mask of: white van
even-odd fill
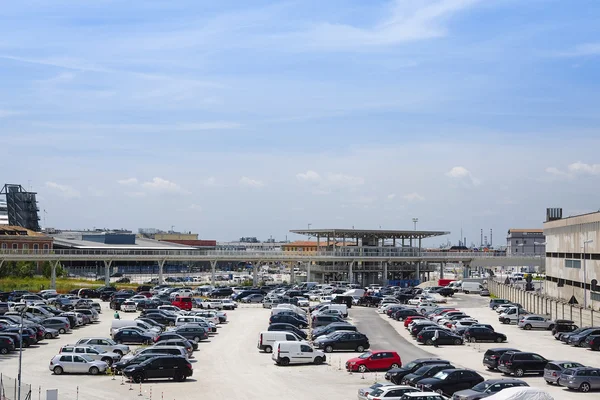
[[[474,293],[480,293],[483,288],[483,284],[476,282],[463,282],[461,286],[461,291],[465,293],[465,294]]]
[[[304,342],[286,341],[279,341],[274,343],[273,348],[272,358],[276,363],[278,365],[286,366],[292,364],[306,364],[310,363],[317,364],[323,364],[326,360],[326,356],[322,351],[316,350],[308,344]]]
[[[273,349],[275,342],[283,342],[288,341],[303,342],[307,343],[301,338],[292,332],[280,331],[263,331],[259,333],[259,338],[257,347],[258,349],[267,353],[271,353]]]
[[[330,303],[321,307],[317,310],[313,311],[312,316],[316,315],[316,314],[330,309],[337,310],[341,313],[344,318],[348,318],[348,314],[347,305],[345,304],[340,304]]]

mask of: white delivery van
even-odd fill
[[[276,363],[278,365],[286,366],[292,364],[306,364],[310,363],[317,364],[323,364],[326,360],[326,356],[322,351],[316,350],[308,344],[304,342],[286,341],[279,341],[274,343],[273,348],[272,358]]]
[[[364,296],[365,292],[365,290],[363,289],[352,289],[347,291],[342,294],[344,296],[349,296],[356,297],[356,296],[360,297]]]
[[[465,294],[474,293],[480,293],[483,288],[483,284],[476,282],[463,282],[461,286],[461,292],[462,290]]]
[[[257,344],[258,349],[267,353],[271,353],[273,349],[274,344],[279,341],[282,342],[286,341],[305,342],[304,340],[292,332],[280,331],[262,331],[259,335],[258,346]]]

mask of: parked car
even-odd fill
[[[322,349],[327,353],[330,353],[335,350],[349,350],[356,351],[361,353],[370,348],[369,338],[365,335],[358,332],[343,332],[332,336],[322,341],[318,341],[317,348]]]
[[[121,344],[125,343],[138,344],[151,344],[155,336],[149,333],[143,333],[133,327],[127,327],[119,329],[113,336],[113,339],[116,343]]]
[[[121,359],[121,355],[113,352],[110,352],[87,345],[65,345],[60,348],[59,353],[64,354],[85,355],[95,360],[103,361],[109,366],[111,366],[113,362],[117,362]]]
[[[490,296],[490,291],[486,288],[482,288],[480,292],[480,296]]]
[[[238,304],[234,301],[230,299],[223,299],[222,301],[221,299],[222,305],[222,309],[225,310],[233,310],[238,307]]]
[[[41,321],[41,325],[48,328],[56,329],[60,334],[64,334],[72,329],[68,318],[64,317],[52,317],[50,318],[46,318],[45,320]]]
[[[137,310],[137,306],[135,302],[131,300],[125,300],[120,306],[120,310],[124,312],[136,312]]]
[[[326,326],[332,323],[335,323],[344,322],[344,319],[342,317],[335,315],[316,315],[312,317],[312,327]]]
[[[96,375],[101,373],[105,373],[108,365],[105,361],[95,360],[91,357],[85,354],[59,354],[52,358],[49,365],[49,369],[56,375],[60,375],[64,373],[73,373],[84,374],[88,373],[92,375]]]
[[[600,335],[591,335],[586,338],[586,339],[582,346],[583,347],[589,348],[594,351],[600,350]]]
[[[287,323],[295,326],[299,328],[304,328],[308,327],[308,323],[304,320],[303,320],[291,315],[287,315],[275,314],[270,317],[269,324],[278,323]]]
[[[401,309],[397,311],[393,314],[393,318],[398,321],[402,321],[406,318],[410,316],[417,316],[422,315],[416,309],[408,308],[404,308],[406,309]]]
[[[402,363],[400,357],[397,352],[391,351],[372,351],[364,353],[358,357],[349,359],[345,365],[347,370],[352,372],[357,371],[357,372],[378,371],[387,371],[393,368],[398,368],[402,366]]]
[[[326,359],[325,353],[318,350],[314,350],[310,345],[304,342],[288,341],[281,342],[275,342],[273,346],[272,358],[277,365],[286,366],[292,364],[303,364],[310,363],[318,365],[324,363]]]
[[[367,397],[368,400],[372,400],[377,399],[384,398],[387,400],[400,400],[404,394],[411,393],[420,391],[418,389],[410,386],[400,385],[396,385],[392,386],[383,386],[373,390]]]
[[[15,351],[15,343],[13,339],[11,337],[2,335],[1,331],[0,333],[0,354],[7,354],[11,351]]]
[[[452,396],[455,392],[471,388],[484,381],[484,378],[476,372],[468,369],[451,369],[449,370],[442,370],[432,377],[421,380],[420,385],[427,391],[437,392],[447,396]]]
[[[584,343],[588,336],[596,335],[600,335],[600,328],[590,328],[588,329],[583,331],[579,333],[574,335],[570,335],[568,339],[568,344],[571,345],[576,346],[580,346]]]
[[[133,357],[134,358],[123,359],[118,362],[113,364],[112,368],[114,369],[117,374],[122,373],[122,370],[129,366],[137,364],[152,358],[156,358],[158,356],[155,354],[150,354],[140,354]]]
[[[574,324],[574,321],[568,320],[557,319],[556,321],[555,319],[555,325],[553,329],[552,330],[552,335],[556,338],[554,339],[560,340],[560,339],[557,334],[564,333],[568,333],[572,332],[577,329],[578,329],[578,326]]]
[[[537,315],[524,315],[518,322],[518,327],[526,330],[535,329],[542,329],[551,330],[555,327],[555,322],[551,319],[543,316]]]
[[[402,378],[402,383],[408,385],[415,386],[419,385],[419,382],[424,379],[435,376],[437,373],[443,370],[454,369],[455,367],[449,364],[426,364],[412,373],[408,374]]]
[[[563,371],[570,368],[577,368],[585,366],[577,362],[567,361],[551,361],[546,364],[544,371],[544,377],[545,381],[549,384],[558,384],[558,381]]]
[[[137,383],[143,382],[149,379],[160,378],[171,378],[176,381],[183,382],[189,377],[193,375],[193,371],[192,366],[184,357],[168,355],[164,355],[151,358],[138,364],[130,365],[123,369],[123,374]]]
[[[304,339],[308,338],[307,337],[307,333],[293,325],[285,323],[274,323],[269,325],[268,330],[269,331],[286,331],[294,333],[298,336]]]
[[[592,390],[600,389],[600,368],[584,367],[580,367],[578,368],[570,368],[563,371],[558,382],[559,386],[564,386],[573,390],[578,390],[582,392],[588,392]]]
[[[470,342],[487,341],[501,343],[506,341],[507,339],[506,335],[487,328],[479,327],[471,327],[466,329],[463,336],[466,340]]]
[[[434,343],[433,339],[436,331],[438,332],[438,337],[436,341],[438,345],[463,345],[463,338],[460,336],[444,328],[438,327],[433,327],[437,329],[422,330],[417,336],[417,342],[422,343],[428,345],[433,345]]]
[[[367,400],[367,396],[375,390],[381,387],[396,386],[392,383],[384,382],[377,382],[372,385],[368,387],[359,389],[358,392],[358,400]]]
[[[341,323],[333,323],[329,325],[320,327],[313,329],[312,334],[313,339],[317,338],[324,335],[327,335],[335,331],[357,331],[356,327],[346,322]]]
[[[474,386],[470,389],[462,390],[454,393],[451,400],[477,400],[489,397],[505,389],[513,387],[525,387],[530,386],[525,382],[518,379],[489,379]]]
[[[412,393],[407,393],[402,396],[400,400],[446,400],[446,398],[441,395],[441,394],[433,392],[410,392]]]
[[[187,325],[180,326],[171,331],[166,333],[172,332],[182,336],[187,339],[197,343],[202,340],[208,340],[208,331],[206,328],[196,325],[187,324]]]
[[[130,352],[129,346],[117,343],[113,340],[109,338],[97,337],[90,337],[88,338],[82,338],[78,341],[77,341],[76,345],[88,345],[104,351],[111,352],[118,354],[122,356]]]
[[[528,373],[534,373],[543,375],[545,366],[547,364],[548,360],[538,354],[529,352],[505,352],[500,358],[497,368],[506,375],[514,375],[517,377],[521,377]]]
[[[513,348],[490,348],[485,352],[483,360],[483,365],[487,367],[489,370],[493,370],[497,369],[499,360],[502,355],[507,352],[519,352],[521,351]]]

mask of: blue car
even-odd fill
[[[123,344],[123,343],[144,344],[151,344],[154,338],[149,335],[143,334],[133,329],[123,328],[118,331],[114,334],[113,339],[116,343]]]

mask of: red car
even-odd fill
[[[174,306],[178,307],[182,310],[190,311],[191,310],[193,305],[191,297],[180,297],[178,296],[170,303]]]
[[[427,319],[423,316],[410,316],[406,318],[405,317],[404,323],[404,327],[407,327],[408,329],[408,326],[412,321],[420,319]]]
[[[359,372],[376,371],[386,371],[392,368],[398,368],[402,366],[401,359],[397,352],[391,351],[380,350],[376,351],[371,351],[364,353],[358,357],[349,359],[346,363],[346,369],[351,372],[355,371]]]

